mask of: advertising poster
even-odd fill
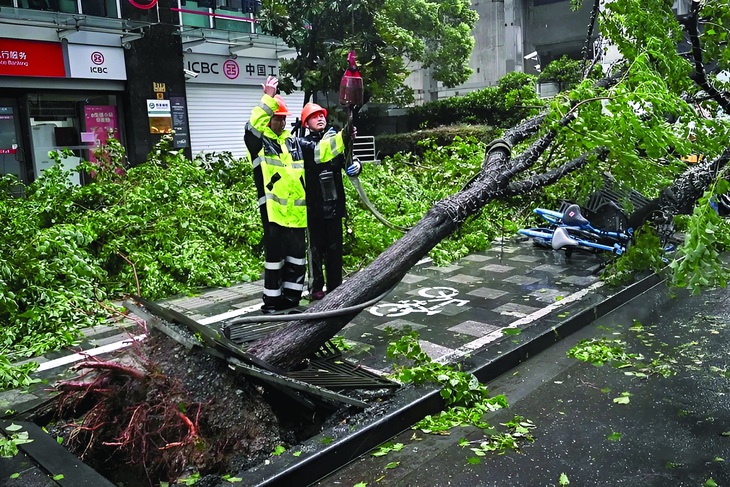
[[[163,100],[147,99],[147,108],[149,121],[150,133],[155,134],[166,134],[173,133],[170,100]]]
[[[93,163],[97,161],[93,153],[95,148],[106,144],[110,134],[115,138],[119,139],[119,132],[117,111],[115,106],[107,105],[86,105],[84,108],[86,133],[82,133],[82,141],[90,145],[89,156],[89,161]]]

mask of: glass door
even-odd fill
[[[22,146],[21,128],[17,101],[14,99],[0,98],[0,175],[11,174],[15,175],[20,181],[26,182],[24,163],[25,159],[25,152]]]

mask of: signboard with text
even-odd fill
[[[190,142],[188,126],[186,99],[183,97],[170,97],[172,125],[174,131],[173,140],[173,147],[176,148],[190,147]]]
[[[5,154],[15,154],[18,146],[17,143],[15,126],[14,111],[12,106],[0,106],[0,155]]]
[[[172,132],[172,122],[170,100],[164,100],[148,99],[146,101],[149,121],[150,133],[157,134],[167,134]]]
[[[0,76],[58,77],[66,77],[66,72],[63,57],[63,52],[61,43],[33,41],[14,39],[0,38]]]
[[[70,78],[80,78],[106,80],[127,80],[123,49],[114,47],[85,45],[77,44],[68,44],[68,51],[70,74]]]
[[[184,68],[197,74],[199,76],[187,80],[188,83],[203,83],[249,85],[258,86],[264,82],[268,76],[278,76],[279,63],[277,59],[247,58],[239,56],[235,59],[219,55],[187,53],[184,57]]]

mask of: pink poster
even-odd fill
[[[119,139],[119,134],[117,112],[116,107],[111,105],[87,105],[84,107],[86,128],[86,133],[82,133],[82,141],[90,145],[89,152],[89,161],[93,163],[97,161],[93,153],[94,148],[107,144],[110,132],[114,138]],[[93,140],[91,137],[93,133]]]

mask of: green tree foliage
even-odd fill
[[[189,161],[164,138],[142,165],[127,170],[123,176],[117,170],[124,155],[117,141],[109,141],[115,158],[102,167],[87,165],[83,168],[97,171],[93,183],[80,187],[70,185],[60,162],[29,186],[24,186],[11,176],[0,178],[0,216],[6,225],[0,236],[0,361],[0,389],[28,385],[35,363],[12,368],[14,362],[79,342],[83,329],[106,320],[112,307],[108,301],[139,293],[148,300],[195,292],[202,288],[223,286],[258,279],[262,270],[262,232],[250,162],[224,155]],[[423,141],[423,157],[399,156],[367,168],[361,180],[380,211],[393,221],[407,226],[415,222],[433,203],[458,190],[478,170],[485,144],[475,139],[459,139],[449,147],[440,147],[432,141]],[[370,262],[401,235],[384,227],[362,206],[353,187],[347,184],[348,213],[345,255],[346,270],[352,271]],[[436,262],[445,262],[488,247],[496,233],[497,205],[464,227],[464,237],[444,240],[431,254]],[[12,197],[21,188],[26,197]],[[516,225],[510,222],[507,231],[516,232]]]
[[[654,198],[688,167],[680,159],[691,154],[702,154],[711,160],[727,150],[730,127],[727,117],[706,116],[721,113],[721,106],[698,87],[695,61],[690,56],[679,54],[677,45],[687,46],[688,30],[681,25],[671,9],[674,2],[646,0],[632,1],[617,0],[607,3],[601,18],[601,29],[607,39],[618,47],[623,56],[622,62],[612,68],[619,76],[618,82],[607,88],[597,87],[593,81],[584,81],[569,92],[561,94],[551,101],[546,130],[557,130],[559,143],[542,157],[543,170],[597,147],[609,147],[609,158],[572,175],[548,190],[585,197],[600,186],[603,174],[610,174],[621,186],[634,189]],[[727,33],[730,25],[726,2],[703,2],[699,17],[702,21],[699,40],[705,62],[716,69],[708,72],[709,81],[721,90],[728,89],[716,80],[714,72],[728,67]],[[709,241],[720,242],[709,231],[717,232],[716,224],[727,229],[727,222],[710,216],[706,207],[710,194],[698,202],[699,210],[693,217],[707,233],[687,240],[685,250],[692,256],[717,257],[701,248]],[[673,268],[678,272],[674,282],[725,284],[722,267],[691,259]],[[560,127],[557,122],[569,112],[576,113],[576,120]],[[701,279],[693,277],[703,273],[710,273]],[[648,262],[653,259],[636,259]],[[698,231],[700,227],[689,225]]]
[[[281,88],[288,93],[293,89],[295,81],[300,82],[307,101],[315,91],[337,92],[342,74],[347,66],[346,59],[347,52],[354,48],[357,52],[362,74],[366,81],[366,100],[406,104],[414,99],[412,90],[402,84],[413,68],[408,62],[416,62],[425,68],[433,68],[434,78],[450,87],[465,82],[471,74],[468,62],[474,43],[471,31],[479,17],[467,0],[363,0],[348,2],[325,0],[263,0],[261,14],[261,25],[264,32],[280,38],[297,52],[297,57],[291,60],[282,60],[280,66]]]
[[[509,128],[528,116],[536,114],[537,109],[544,104],[537,96],[535,89],[535,76],[523,73],[514,72],[506,75],[499,80],[497,86],[484,88],[464,95],[426,103],[415,107],[409,108],[408,112],[414,126],[425,128],[462,123],[485,124],[496,127]]]
[[[558,59],[554,60],[542,69],[537,79],[540,82],[555,82],[559,83],[562,89],[567,89],[571,88],[577,84],[582,80],[583,76],[582,62],[580,61],[571,59],[565,55]]]
[[[37,181],[23,189],[26,196],[21,198],[9,196],[20,185],[11,175],[0,178],[0,213],[4,226],[0,241],[0,355],[11,362],[75,343],[80,337],[80,330],[98,323],[108,316],[107,300],[133,293],[153,299],[181,293],[189,293],[202,287],[258,278],[260,258],[257,248],[261,233],[250,164],[239,161],[188,161],[177,151],[171,151],[165,139],[151,155],[147,163],[129,170],[125,178],[107,177],[101,172],[94,183],[81,187],[71,185],[60,163],[45,171]],[[23,379],[1,374],[0,388]],[[0,369],[8,364],[0,362]]]

